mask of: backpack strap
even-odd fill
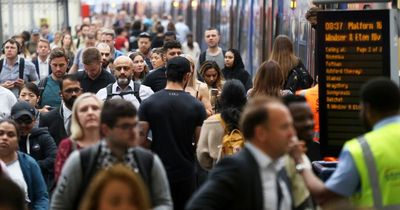
[[[204,52],[200,54],[199,58],[199,62],[200,66],[202,65],[206,58],[206,52],[208,51],[204,51]]]
[[[96,160],[97,160],[100,153],[101,144],[99,142],[97,145],[86,148],[79,150],[80,160],[82,175],[82,180],[81,184],[79,188],[78,195],[84,195],[87,189],[93,176],[95,175],[96,171]],[[82,197],[78,197],[74,202],[74,209],[78,209],[80,202]]]
[[[106,86],[107,95],[106,100],[112,99],[111,98],[111,97],[116,96],[120,96],[122,99],[124,95],[133,94],[140,104],[142,100],[141,99],[139,93],[140,95],[140,88],[141,84],[138,84],[140,83],[134,81],[133,83],[134,85],[133,91],[128,91],[117,93],[112,93],[112,85],[114,84],[110,84]]]
[[[50,77],[50,75],[46,77],[42,79],[41,79],[38,85],[39,93],[40,98],[39,99],[38,104],[41,105],[41,102],[43,97],[43,93],[48,81],[48,77]]]
[[[4,62],[4,58],[3,58],[1,59],[0,60],[0,73],[1,73],[3,66]]]
[[[134,82],[134,88],[133,93],[137,100],[138,100],[139,104],[141,104],[141,100],[142,101],[140,97],[139,90],[140,92],[140,85],[139,83],[134,81],[133,84]]]
[[[107,95],[106,100],[108,100],[113,96],[112,91],[112,87],[113,83],[112,83],[108,85],[107,84],[106,89]]]
[[[147,188],[151,195],[152,187],[152,171],[154,160],[154,155],[150,152],[140,147],[136,147],[133,151],[133,155],[136,162],[137,162],[137,166],[142,179],[147,186]],[[151,196],[151,202],[154,207],[155,202]]]
[[[25,66],[25,59],[21,57],[19,60],[19,78],[22,79],[23,79],[24,70]]]

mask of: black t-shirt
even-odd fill
[[[98,77],[94,80],[90,79],[86,72],[85,71],[81,71],[77,72],[77,76],[83,90],[83,92],[88,92],[95,93],[95,94],[101,89],[105,87],[109,84],[113,83],[116,81],[114,76],[110,73],[104,70],[100,70],[102,71]]]
[[[189,177],[194,175],[194,167],[195,159],[194,155],[195,149],[193,145],[194,140],[195,128],[201,126],[207,115],[204,106],[197,100],[187,92],[175,90],[161,90],[143,101],[139,109],[139,120],[148,122],[153,135],[153,140],[151,146],[151,150],[158,154],[164,165],[170,180],[175,180],[180,178]]]
[[[166,68],[164,67],[162,67],[155,70],[146,76],[142,83],[142,84],[147,86],[151,88],[154,92],[157,92],[165,88],[167,82],[166,75]]]

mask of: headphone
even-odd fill
[[[5,44],[9,43],[14,44],[18,45],[17,46],[17,55],[20,54],[21,54],[21,49],[22,51],[21,47],[22,48],[20,44],[14,39],[9,39],[5,41],[2,45],[1,51],[4,55],[5,54],[5,50],[4,47],[5,49]]]

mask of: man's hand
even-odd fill
[[[18,79],[14,82],[15,86],[19,87],[21,90],[24,85],[25,81],[24,80],[19,78],[20,79]]]
[[[2,86],[8,89],[11,89],[15,87],[14,82],[12,81],[7,81],[3,83]]]
[[[289,146],[290,147],[289,152],[290,155],[294,160],[296,164],[303,163],[303,159],[302,157],[304,153],[305,153],[307,149],[304,141],[299,141],[296,137]]]

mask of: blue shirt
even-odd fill
[[[344,147],[339,157],[339,161],[337,167],[335,171],[325,184],[326,187],[331,191],[343,196],[348,197],[354,194],[360,190],[360,176],[356,167],[353,159],[348,149]],[[375,130],[392,123],[400,123],[400,116],[394,116],[383,119],[378,122],[373,126],[373,130]]]
[[[41,100],[40,105],[42,108],[45,104],[46,105],[53,107],[57,107],[60,106],[61,102],[60,91],[59,81],[54,80],[50,75],[47,80],[46,86],[44,88],[43,92],[41,96]]]
[[[20,57],[18,57],[16,62],[11,68],[7,63],[7,59],[4,59],[4,61],[1,65],[3,66],[0,75],[0,84],[2,84],[6,82],[7,81],[16,81],[19,77],[19,67]],[[38,77],[35,66],[32,62],[25,60],[25,64],[23,76],[24,81],[27,82],[37,81]],[[14,94],[18,99],[19,92],[19,89],[20,88],[17,87],[10,89]]]

